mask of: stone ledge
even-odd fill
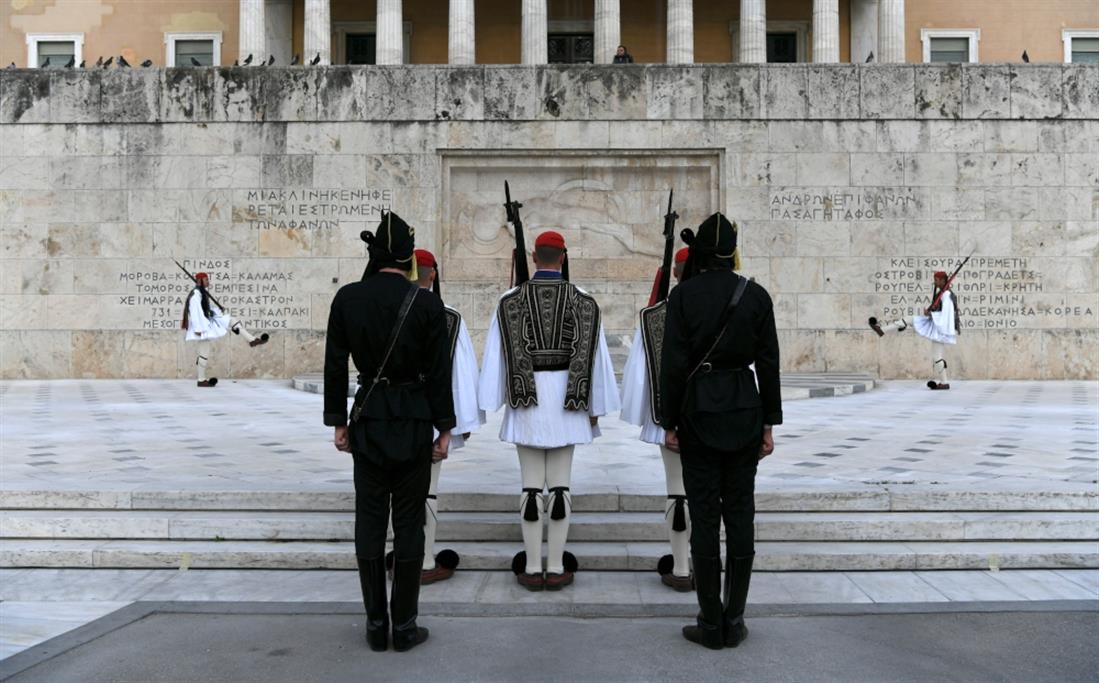
[[[65,70],[7,69],[0,71],[0,123],[97,123],[218,122],[453,121],[855,119],[1093,119],[1099,117],[1099,65],[1066,64],[896,65],[709,65],[561,66],[523,66],[503,65],[459,67],[441,65],[294,67],[237,67]]]

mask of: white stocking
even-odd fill
[[[208,363],[208,359],[206,356],[199,354],[196,359],[197,376],[197,380],[201,382],[206,380],[206,370]]]
[[[558,574],[564,572],[563,556],[568,534],[571,512],[571,494],[569,490],[571,475],[571,469],[574,447],[570,446],[546,450],[546,483],[551,495],[547,501],[548,525],[548,536],[547,572]],[[560,519],[554,519],[555,509],[559,513]]]
[[[524,571],[529,574],[541,574],[542,570],[541,552],[542,540],[542,519],[544,499],[542,493],[546,479],[546,450],[517,445],[523,492],[520,498],[519,509],[522,533],[526,555],[526,567]],[[537,520],[528,520],[525,515],[528,511],[537,516]],[[527,505],[531,497],[535,498],[532,505]]]
[[[231,328],[232,332],[241,336],[248,342],[250,343],[257,338],[245,328],[241,322],[237,321],[232,323]]]
[[[933,371],[937,371],[939,376],[939,383],[944,384],[948,384],[947,369],[947,363],[944,357],[945,353],[945,345],[940,342],[933,342],[932,349]]]
[[[886,333],[903,331],[908,327],[908,323],[903,319],[898,319],[882,325],[880,325],[882,332]]]
[[[690,517],[685,498],[685,492],[680,455],[661,445],[661,452],[665,469],[668,499],[666,503],[665,514],[666,525],[668,530],[674,563],[672,574],[679,577],[689,577],[689,566]],[[674,531],[673,526],[675,518],[676,497],[683,497],[683,510],[686,526],[683,531]]]
[[[430,484],[428,496],[425,502],[426,509],[425,514],[424,535],[425,539],[424,548],[423,570],[432,570],[435,566],[435,553],[434,549],[436,536],[438,503],[437,502],[437,492],[439,476],[441,471],[441,461],[432,463]]]

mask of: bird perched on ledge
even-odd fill
[[[140,66],[143,68],[148,68],[152,66],[153,65],[153,61],[151,59],[147,59],[142,62]]]
[[[121,54],[118,59],[118,68],[128,68],[131,66]]]
[[[314,58],[310,61],[310,66],[315,66],[319,64],[321,57],[319,53],[319,51]]]
[[[300,64],[301,58],[300,54],[295,54],[292,59],[290,63],[291,66],[298,65]]]
[[[201,62],[199,62],[196,58],[192,57],[191,56],[190,61],[192,66],[202,66]]]

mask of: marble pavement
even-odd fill
[[[0,492],[11,502],[24,491],[65,491],[103,497],[116,496],[121,508],[134,496],[173,491],[295,491],[303,495],[351,490],[347,459],[329,446],[330,431],[320,423],[321,398],[277,381],[226,381],[213,391],[196,389],[190,381],[129,380],[0,382]],[[787,402],[776,453],[760,467],[760,492],[813,489],[889,489],[917,496],[934,492],[998,491],[1023,497],[1095,485],[1099,463],[1096,416],[1099,388],[1094,382],[961,382],[949,393],[930,394],[915,382],[889,382],[866,394]],[[0,656],[6,656],[137,600],[356,602],[359,598],[354,574],[346,571],[1,569],[0,574]],[[753,583],[753,600],[760,604],[786,605],[1099,599],[1099,570],[792,572],[759,573]],[[693,597],[664,591],[649,572],[594,572],[555,600],[519,592],[506,573],[466,571],[449,582],[424,589],[425,614],[446,613],[476,605],[512,605],[514,610],[544,610],[562,603],[578,615],[633,604],[637,609],[690,611]],[[603,438],[576,453],[574,489],[579,493],[607,492],[657,494],[662,490],[662,469],[656,449],[637,445],[634,428],[613,418],[603,421]],[[519,472],[511,448],[495,440],[500,416],[495,414],[466,449],[456,452],[446,464],[441,492],[512,492]]]

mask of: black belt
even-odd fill
[[[709,362],[706,362],[699,366],[698,373],[706,373],[728,371],[732,372],[739,371],[746,371],[751,369],[749,365],[735,366],[715,366]]]

